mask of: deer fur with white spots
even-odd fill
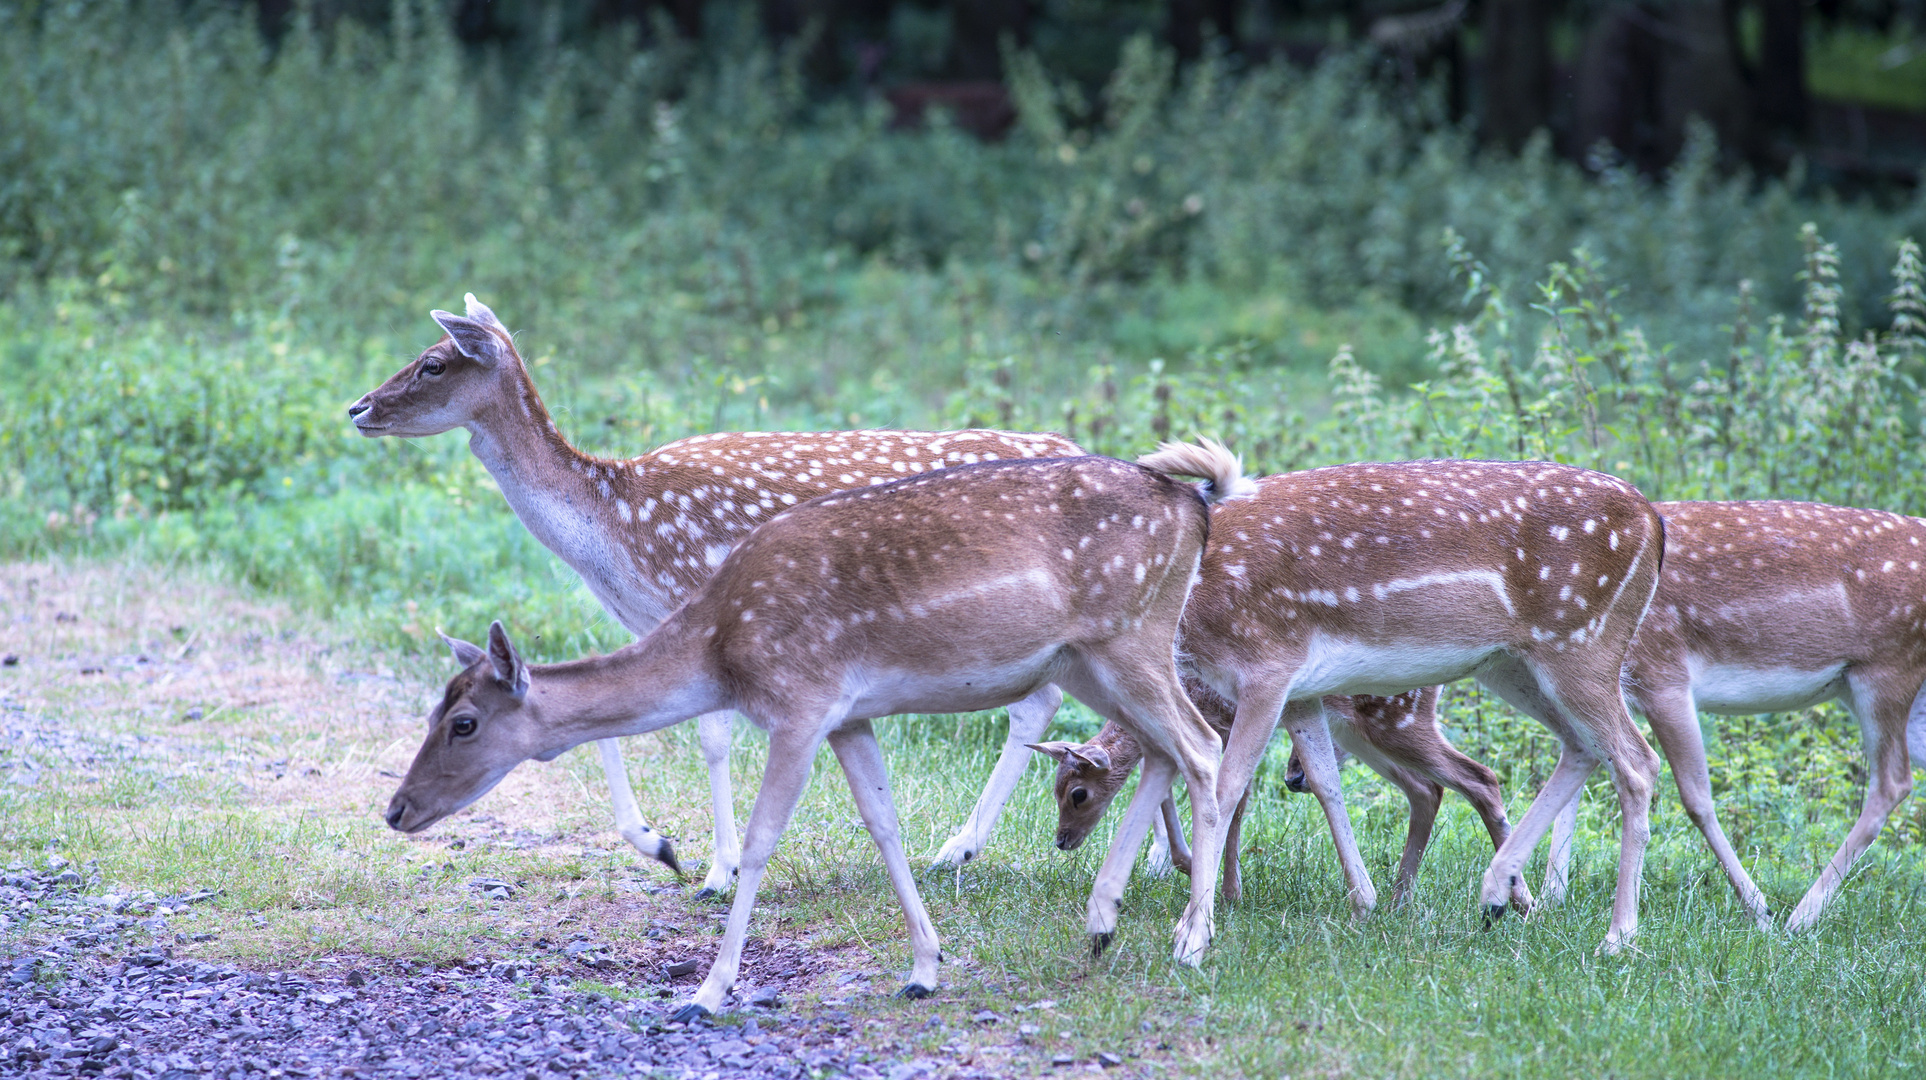
[[[1501,916],[1518,891],[1525,859],[1596,765],[1610,763],[1623,818],[1617,895],[1603,950],[1616,952],[1636,931],[1638,896],[1656,757],[1628,716],[1618,685],[1621,662],[1656,583],[1665,535],[1660,517],[1632,485],[1601,473],[1550,463],[1422,461],[1338,466],[1263,478],[1254,497],[1227,501],[1213,511],[1211,543],[1184,617],[1180,643],[1186,670],[1237,707],[1215,797],[1225,815],[1241,801],[1281,717],[1302,757],[1306,782],[1326,813],[1357,912],[1374,908],[1377,897],[1351,832],[1320,698],[1332,694],[1389,694],[1472,676],[1548,726],[1564,745],[1555,773],[1501,845],[1479,889],[1487,917]],[[1140,460],[1158,468],[1160,454]]]
[[[1184,695],[1175,667],[1175,633],[1210,529],[1206,499],[1236,494],[1244,484],[1235,457],[1215,446],[1170,458],[1171,471],[1211,476],[1203,491],[1144,466],[1095,457],[967,465],[881,486],[821,497],[781,514],[743,539],[688,599],[639,642],[603,657],[531,668],[522,662],[497,623],[486,650],[456,644],[464,668],[429,718],[429,732],[386,814],[390,826],[413,833],[476,800],[523,759],[552,757],[585,741],[658,730],[696,715],[736,709],[770,733],[767,766],[749,821],[737,888],[716,961],[681,1018],[717,1010],[735,981],[758,885],[825,740],[834,749],[888,871],[911,931],[913,966],[907,993],[918,997],[936,988],[937,942],[900,844],[896,813],[870,719],[892,714],[975,711],[1021,700],[1054,683],[1130,731],[1145,751],[1144,776],[1090,896],[1085,924],[1099,952],[1115,927],[1122,890],[1155,810],[1179,771],[1194,791],[1215,790],[1220,741]],[[1176,929],[1175,957],[1194,965],[1210,940],[1219,815],[1208,799],[1193,812],[1198,851],[1189,904]]]
[[[580,453],[557,431],[504,325],[470,293],[465,316],[432,312],[445,336],[348,410],[363,436],[423,437],[466,427],[472,449],[528,530],[580,575],[609,615],[638,637],[646,634],[711,574],[724,555],[755,526],[803,500],[960,464],[1002,459],[1076,456],[1084,451],[1062,436],[977,430],[942,432],[724,433],[690,437],[635,458],[611,460]],[[1060,691],[1048,686],[1010,708],[1011,737],[977,808],[939,854],[939,861],[964,862],[981,850],[1028,757],[1022,746],[1041,737],[1061,700]],[[731,717],[720,712],[699,721],[700,741],[710,780],[716,843],[701,895],[725,891],[735,877],[739,856],[729,771]],[[644,822],[616,741],[598,745],[620,833],[639,851],[681,873],[671,842]]]
[[[1624,666],[1624,688],[1632,708],[1646,716],[1672,770],[1689,817],[1697,824],[1744,906],[1762,929],[1773,925],[1767,905],[1717,821],[1698,712],[1741,715],[1802,709],[1836,699],[1851,712],[1861,729],[1870,774],[1862,811],[1840,846],[1786,921],[1788,931],[1810,929],[1892,812],[1912,791],[1912,767],[1926,767],[1926,520],[1891,513],[1785,501],[1656,503],[1667,524],[1664,573]],[[1564,893],[1568,877],[1575,796],[1555,826],[1544,892],[1553,900]]]

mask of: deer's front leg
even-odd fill
[[[643,820],[627,774],[618,738],[598,740],[597,746],[609,791],[619,833],[641,854],[661,862],[682,879],[683,873],[670,841]]]
[[[1026,745],[1042,741],[1050,722],[1062,702],[1063,692],[1055,685],[1047,685],[1008,707],[1009,727],[1007,738],[993,772],[971,814],[959,830],[943,845],[935,859],[935,865],[961,865],[974,859],[985,847],[999,817],[1033,755]]]
[[[701,888],[696,895],[698,899],[719,895],[727,891],[736,878],[741,857],[733,810],[733,794],[730,773],[730,756],[732,745],[732,712],[717,711],[702,715],[698,720],[699,737],[710,784],[714,825],[714,853]]]
[[[773,727],[763,782],[753,805],[735,893],[717,956],[704,980],[689,1003],[675,1013],[673,1019],[685,1023],[720,1010],[738,975],[742,952],[759,884],[779,839],[793,815],[808,780],[821,735],[819,723],[815,720]]]
[[[1374,910],[1376,903],[1375,888],[1357,845],[1343,797],[1337,761],[1326,719],[1320,701],[1287,702],[1282,711],[1282,721],[1292,738],[1294,751],[1304,770],[1306,784],[1317,799],[1326,816],[1347,882],[1348,894],[1356,915],[1361,917]],[[1227,797],[1229,790],[1220,786],[1220,798]],[[1239,723],[1244,720],[1240,708]],[[1236,793],[1242,799],[1244,791]]]
[[[913,874],[901,844],[900,828],[882,755],[868,720],[849,724],[827,737],[844,771],[853,796],[867,828],[877,846],[906,919],[912,946],[912,972],[900,995],[907,998],[923,998],[935,992],[940,955],[936,932],[916,889]]]

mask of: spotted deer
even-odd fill
[[[1337,760],[1353,755],[1405,793],[1409,807],[1407,833],[1395,880],[1392,904],[1402,904],[1412,893],[1446,787],[1462,793],[1478,813],[1498,851],[1510,832],[1501,785],[1493,771],[1462,753],[1445,738],[1437,719],[1438,688],[1433,686],[1388,697],[1331,695],[1320,700],[1334,740]],[[1139,754],[1125,729],[1107,724],[1090,742],[1080,746],[1059,741],[1030,746],[1058,760],[1054,791],[1061,810],[1057,845],[1071,851],[1083,842],[1136,765]],[[1228,819],[1222,865],[1222,896],[1232,902],[1242,897],[1238,842],[1249,793]],[[1185,688],[1220,737],[1228,737],[1236,707],[1190,679]],[[1310,790],[1299,754],[1293,751],[1284,784],[1296,793]],[[1189,856],[1180,831],[1167,823],[1173,865],[1188,872]],[[1521,881],[1512,888],[1511,904],[1528,911],[1534,902],[1529,890]],[[1166,817],[1175,820],[1175,805],[1166,803]]]
[[[1698,711],[1729,715],[1798,710],[1836,699],[1850,711],[1860,728],[1870,773],[1862,811],[1844,840],[1786,921],[1788,931],[1809,930],[1895,808],[1912,792],[1912,767],[1926,767],[1926,520],[1891,513],[1785,501],[1677,502],[1656,504],[1667,524],[1664,569],[1654,600],[1630,648],[1623,683],[1631,707],[1645,716],[1672,769],[1684,807],[1702,833],[1745,908],[1763,930],[1773,926],[1766,900],[1739,860],[1716,817]],[[1575,796],[1555,826],[1545,888],[1548,899],[1563,895],[1568,877]]]
[[[1374,908],[1377,897],[1350,830],[1320,697],[1335,694],[1391,694],[1471,676],[1546,725],[1563,743],[1560,764],[1500,847],[1479,888],[1487,918],[1500,917],[1520,892],[1523,864],[1558,812],[1600,762],[1611,764],[1623,820],[1617,896],[1603,951],[1618,951],[1634,932],[1656,756],[1632,723],[1619,692],[1619,668],[1656,582],[1663,550],[1663,522],[1634,487],[1602,473],[1542,462],[1421,461],[1337,466],[1261,479],[1256,496],[1224,503],[1213,513],[1212,540],[1183,621],[1180,642],[1186,671],[1236,707],[1215,796],[1222,812],[1240,803],[1280,719],[1300,752],[1307,786],[1320,801],[1338,848],[1354,907],[1360,914]]]
[[[552,421],[506,328],[491,310],[468,294],[465,316],[433,311],[444,337],[348,409],[363,436],[423,437],[465,427],[473,450],[529,532],[579,574],[608,614],[637,637],[645,635],[709,576],[732,546],[757,525],[792,505],[820,495],[980,461],[1081,455],[1084,451],[1062,436],[977,430],[944,432],[884,431],[712,434],[680,440],[633,459],[606,459],[582,453],[569,444]],[[962,863],[981,851],[1028,758],[1024,744],[1041,738],[1062,697],[1058,689],[1047,687],[1010,707],[1010,738],[980,802],[938,856],[940,862]],[[710,780],[716,846],[699,896],[724,891],[735,876],[739,855],[729,772],[731,717],[722,712],[700,718],[699,739]],[[643,821],[616,741],[605,740],[598,746],[620,833],[639,851],[681,873],[671,841]]]
[[[451,643],[463,667],[429,717],[429,732],[385,815],[390,827],[413,833],[479,798],[523,759],[550,759],[581,742],[646,732],[725,709],[738,710],[769,733],[765,775],[749,819],[738,884],[716,961],[680,1019],[716,1011],[735,980],[758,886],[825,740],[836,754],[906,915],[914,960],[907,995],[922,996],[936,987],[937,942],[900,844],[897,816],[870,720],[892,714],[973,711],[1020,701],[1055,683],[1130,731],[1144,751],[1143,777],[1089,898],[1085,923],[1098,952],[1114,930],[1121,893],[1152,816],[1179,771],[1194,791],[1214,791],[1220,743],[1183,692],[1175,666],[1174,636],[1210,529],[1207,501],[1237,495],[1245,485],[1235,458],[1215,445],[1165,455],[1166,471],[1100,457],[981,463],[816,499],[776,516],[735,545],[710,576],[641,640],[606,656],[547,666],[525,665],[497,622],[485,647]],[[1221,831],[1215,806],[1206,800],[1193,812],[1198,851],[1189,904],[1176,929],[1175,957],[1196,964],[1212,935],[1212,883]],[[1176,481],[1168,472],[1207,476],[1203,489]]]

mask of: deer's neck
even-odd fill
[[[524,370],[511,372],[517,383],[507,401],[469,423],[470,449],[488,470],[508,503],[531,534],[578,573],[612,616],[638,636],[654,628],[670,606],[658,601],[649,582],[637,580],[635,568],[614,528],[607,509],[616,466],[577,451],[560,433]]]
[[[540,723],[531,755],[546,759],[588,741],[658,731],[705,713],[728,707],[732,703],[716,673],[700,632],[690,632],[685,620],[671,618],[638,642],[606,655],[531,669],[530,703]]]

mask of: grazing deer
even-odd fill
[[[709,434],[681,440],[639,457],[613,461],[580,453],[562,437],[540,399],[509,333],[493,312],[469,293],[465,317],[434,311],[446,336],[348,410],[363,436],[423,437],[466,427],[474,451],[528,531],[578,573],[610,616],[638,637],[646,634],[708,577],[730,548],[759,523],[806,499],[960,464],[1002,459],[1077,456],[1084,451],[1062,436],[991,431]],[[1010,708],[1010,735],[991,780],[971,816],[939,853],[939,862],[963,863],[980,851],[1029,758],[1022,746],[1041,737],[1061,700],[1061,691],[1045,686]],[[721,711],[699,720],[700,743],[709,774],[715,830],[715,852],[699,897],[726,891],[740,861],[729,772],[731,716]],[[620,832],[637,850],[681,873],[671,842],[643,821],[615,740],[603,740],[598,745]]]
[[[1787,501],[1657,503],[1667,525],[1664,569],[1657,592],[1627,656],[1623,684],[1632,708],[1646,716],[1674,774],[1687,815],[1697,824],[1744,906],[1763,930],[1773,926],[1765,899],[1742,865],[1716,817],[1698,712],[1737,715],[1796,710],[1839,700],[1859,723],[1869,767],[1868,786],[1860,817],[1785,923],[1789,931],[1809,930],[1894,809],[1911,793],[1913,766],[1926,767],[1926,520],[1884,512]],[[1549,900],[1562,896],[1567,880],[1577,794],[1556,823],[1544,892]]]
[[[1461,753],[1445,738],[1437,720],[1438,687],[1428,687],[1388,697],[1331,695],[1321,699],[1340,765],[1346,756],[1355,756],[1405,793],[1411,814],[1394,887],[1392,904],[1401,904],[1411,895],[1446,787],[1462,793],[1480,815],[1497,851],[1510,833],[1501,784],[1490,769]],[[1069,851],[1081,844],[1137,764],[1138,752],[1127,732],[1115,725],[1108,725],[1082,747],[1061,741],[1030,746],[1058,760],[1055,787],[1059,805],[1070,808],[1060,814],[1058,846]],[[1222,865],[1222,896],[1230,902],[1242,897],[1238,842],[1248,792],[1228,821]],[[1222,738],[1228,736],[1236,707],[1188,678],[1185,687],[1202,714]],[[1285,780],[1286,788],[1299,793],[1311,790],[1298,753],[1294,748]],[[1180,831],[1168,826],[1171,863],[1188,873],[1189,856]],[[1521,881],[1512,889],[1511,904],[1529,911],[1534,901]],[[1167,804],[1166,817],[1174,820],[1175,804]]]
[[[1663,550],[1663,522],[1634,487],[1610,476],[1567,466],[1536,462],[1424,461],[1330,467],[1261,479],[1256,496],[1224,503],[1213,512],[1212,541],[1185,614],[1180,642],[1187,671],[1236,706],[1215,797],[1224,812],[1241,802],[1281,716],[1334,835],[1355,908],[1362,914],[1377,900],[1351,831],[1320,697],[1333,694],[1387,694],[1472,676],[1548,726],[1564,745],[1558,766],[1526,814],[1502,842],[1479,890],[1488,919],[1500,916],[1521,891],[1523,864],[1558,812],[1601,761],[1612,765],[1623,818],[1618,889],[1604,951],[1618,951],[1636,930],[1640,870],[1649,832],[1649,799],[1658,760],[1628,716],[1619,689],[1619,667],[1656,582]],[[1066,799],[1059,765],[1059,810],[1072,812]],[[1140,460],[1158,468],[1156,453]]]
[[[897,817],[870,719],[895,714],[971,711],[1022,700],[1055,683],[1130,731],[1144,751],[1144,776],[1088,901],[1086,924],[1099,954],[1115,927],[1119,901],[1135,855],[1177,772],[1197,791],[1214,791],[1220,743],[1185,695],[1175,668],[1175,635],[1209,530],[1208,501],[1239,494],[1248,486],[1233,455],[1214,444],[1165,451],[1163,471],[1098,456],[967,465],[875,487],[821,497],[778,515],[739,542],[704,583],[642,640],[606,656],[536,668],[524,664],[497,622],[486,648],[450,643],[464,666],[429,717],[429,732],[386,814],[389,826],[413,833],[477,799],[524,759],[549,759],[585,741],[642,733],[724,709],[738,710],[770,733],[766,770],[748,824],[737,889],[716,961],[680,1019],[716,1011],[735,979],[758,885],[825,740],[834,750],[904,909],[914,958],[907,996],[922,996],[936,987],[937,942],[900,844]],[[1174,935],[1177,960],[1197,964],[1212,934],[1212,883],[1221,831],[1215,805],[1206,799],[1193,810],[1197,845],[1191,899]],[[1202,490],[1169,478],[1171,472],[1209,478]]]

